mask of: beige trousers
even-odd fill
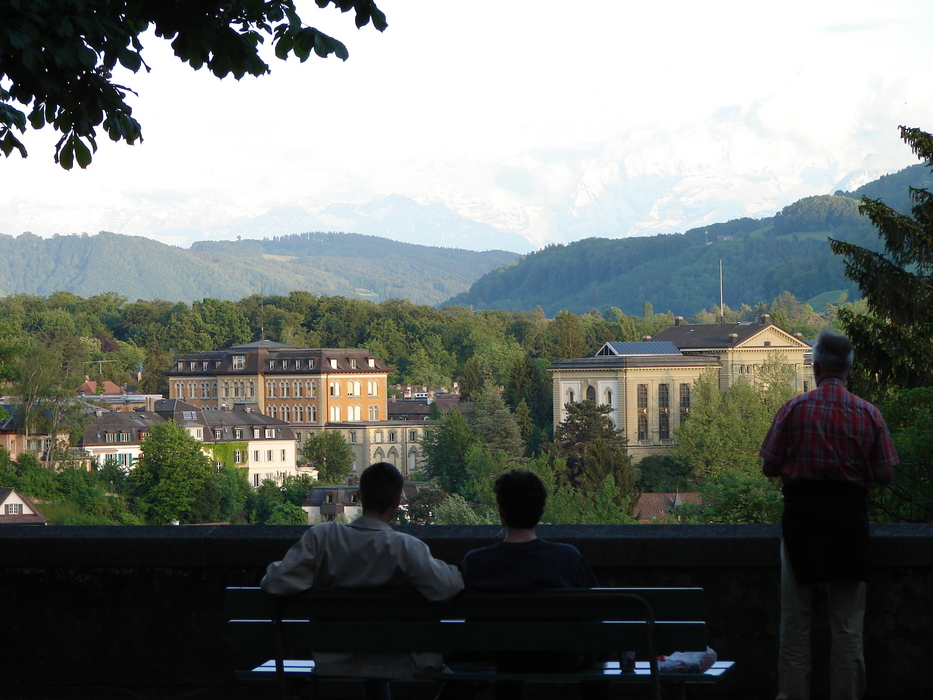
[[[866,584],[861,581],[833,581],[799,585],[793,571],[782,540],[781,550],[782,572],[778,700],[810,700],[812,603],[815,590],[820,589],[826,593],[831,639],[830,670],[830,700],[861,700],[865,691],[865,668],[863,648],[863,629],[866,593]]]

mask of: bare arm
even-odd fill
[[[893,467],[889,466],[883,467],[872,467],[872,478],[874,483],[883,486],[889,484],[893,478]]]

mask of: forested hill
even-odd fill
[[[723,300],[732,308],[769,300],[786,290],[804,302],[823,295],[835,302],[844,291],[850,300],[858,298],[858,287],[845,278],[843,261],[831,253],[826,239],[831,236],[874,249],[879,247],[877,232],[857,210],[861,196],[881,199],[902,213],[910,213],[909,186],[933,189],[929,168],[917,165],[875,181],[851,193],[808,197],[786,207],[777,216],[760,219],[745,218],[695,229],[682,234],[619,239],[587,239],[566,245],[553,245],[525,257],[516,265],[486,273],[470,290],[447,301],[451,304],[471,305],[478,309],[532,309],[539,304],[549,317],[564,309],[579,313],[616,306],[627,314],[642,314],[646,301],[657,311],[670,311],[687,317],[719,303],[719,260],[723,268]]]
[[[144,238],[103,232],[96,236],[72,235],[43,238],[27,233],[14,237],[0,234],[0,295],[22,293],[47,296],[58,290],[87,297],[110,291],[131,299],[159,299],[188,302],[209,297],[222,300],[236,300],[255,293],[281,294],[300,289],[319,295],[372,299],[405,298],[415,303],[433,305],[468,289],[471,283],[488,271],[519,260],[517,254],[501,251],[478,252],[401,243],[373,236],[339,233],[304,233],[270,239],[196,243],[187,250]]]

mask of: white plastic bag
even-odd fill
[[[670,655],[659,657],[659,671],[667,673],[677,672],[686,673],[705,673],[717,661],[717,653],[708,646],[705,652],[675,652]]]

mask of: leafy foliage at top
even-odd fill
[[[856,360],[850,383],[856,393],[877,402],[894,390],[933,386],[933,285],[933,193],[925,189],[910,188],[909,193],[913,204],[910,215],[900,214],[880,200],[864,198],[859,208],[878,230],[884,246],[881,253],[838,238],[830,241],[833,252],[844,258],[846,275],[857,284],[866,303],[867,311],[863,313],[850,309],[839,310],[839,321],[855,348]],[[933,167],[933,135],[915,128],[901,127],[901,136],[929,168]]]
[[[304,23],[293,0],[207,0],[199,3],[184,0],[8,0],[0,4],[0,81],[9,88],[0,90],[0,149],[7,157],[15,150],[26,158],[26,148],[14,133],[51,126],[63,135],[55,147],[55,161],[66,169],[87,167],[97,146],[97,129],[102,127],[110,139],[132,144],[141,139],[141,127],[126,99],[131,88],[112,82],[112,71],[119,66],[133,73],[149,68],[144,59],[140,36],[151,27],[156,36],[170,41],[176,56],[196,70],[204,66],[219,78],[263,75],[271,70],[260,55],[260,46],[270,37],[276,57],[286,60],[292,54],[304,62],[311,55],[349,57],[343,43]],[[357,28],[372,22],[380,32],[388,26],[384,15],[371,0],[315,0],[321,9],[332,4],[343,12],[354,10]]]

